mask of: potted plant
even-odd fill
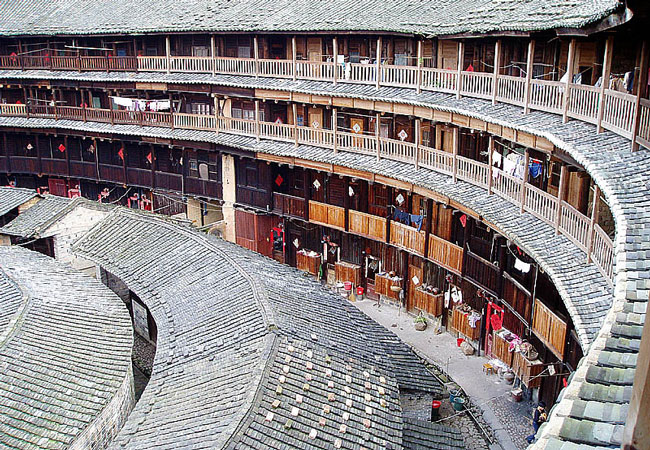
[[[414,326],[417,331],[424,331],[427,327],[428,322],[427,321],[425,317],[421,314],[420,314],[415,318],[414,322]]]

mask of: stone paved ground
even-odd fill
[[[150,377],[156,350],[155,346],[140,336],[136,333],[134,333],[134,343],[132,357],[134,366],[138,368],[146,377]]]
[[[135,364],[133,364],[134,386],[136,403],[140,398],[149,381],[149,377],[144,374]]]
[[[530,421],[532,406],[529,402],[514,403],[510,399],[509,393],[513,386],[504,382],[496,375],[485,375],[481,368],[487,360],[483,357],[464,355],[456,345],[456,339],[449,333],[435,334],[430,328],[422,332],[415,331],[412,324],[414,318],[393,306],[383,304],[378,308],[375,301],[365,300],[354,303],[360,310],[379,323],[394,332],[405,342],[410,345],[423,357],[433,363],[433,372],[439,372],[449,388],[453,388],[455,382],[463,389],[475,406],[472,410],[477,412],[475,416],[489,435],[493,435],[495,443],[490,447],[478,425],[465,414],[454,415],[447,396],[443,402],[442,416],[452,416],[441,423],[456,427],[462,430],[469,449],[500,448],[507,450],[520,450],[526,448],[525,437],[533,431]]]

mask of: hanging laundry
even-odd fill
[[[402,211],[396,208],[395,208],[393,216],[394,220],[395,220],[404,224],[408,225],[410,220],[410,214]]]
[[[472,312],[467,318],[469,324],[471,328],[476,328],[476,324],[481,320],[481,315],[477,312]]]
[[[531,265],[531,264],[526,263],[517,258],[515,258],[514,268],[524,273],[528,273],[530,271]]]
[[[423,223],[423,220],[424,216],[411,214],[410,217],[410,222],[413,224],[417,225],[417,230],[420,231]]]
[[[498,151],[493,151],[492,157],[493,165],[496,167],[501,167],[502,161],[502,157],[501,153],[497,152]]]
[[[532,179],[537,178],[541,175],[543,168],[542,164],[540,160],[532,159],[531,158],[529,165],[529,175]]]
[[[635,72],[629,71],[625,73],[624,78],[624,82],[625,88],[629,94],[630,93],[631,93],[633,89],[634,77],[634,73]]]

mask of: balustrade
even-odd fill
[[[602,126],[623,136],[630,138],[635,116],[635,106],[636,96],[611,90],[605,90],[605,97]]]

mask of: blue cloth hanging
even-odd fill
[[[421,215],[417,215],[411,214],[410,217],[410,222],[416,225],[417,225],[417,230],[420,231],[423,223],[423,218],[425,218]]]
[[[536,178],[540,176],[542,172],[543,168],[541,162],[533,161],[531,161],[529,165],[529,174],[532,179]]]

